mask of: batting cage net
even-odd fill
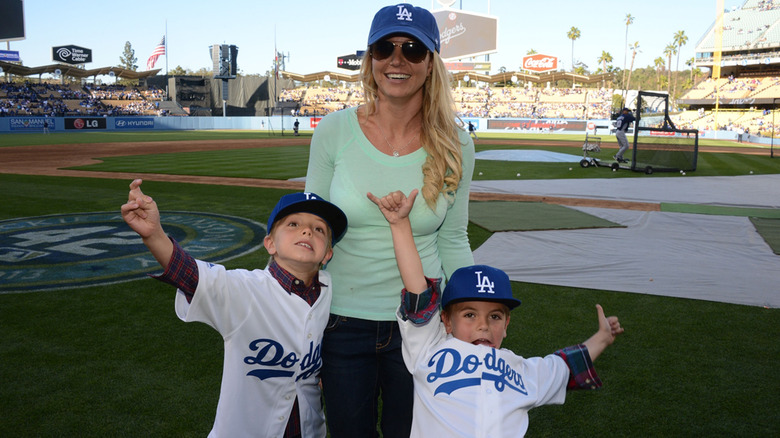
[[[695,171],[697,166],[698,144],[698,130],[677,129],[669,117],[669,106],[668,95],[664,94],[640,91],[637,100],[637,107],[633,146],[633,154],[631,162],[631,170],[644,172],[650,174],[656,171]]]

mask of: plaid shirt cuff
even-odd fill
[[[426,277],[427,289],[419,294],[409,292],[405,289],[402,290],[402,296],[401,315],[404,320],[408,320],[415,324],[424,324],[431,320],[436,311],[438,310],[440,301],[440,279],[433,279]]]
[[[602,382],[595,371],[587,348],[584,344],[579,344],[574,346],[570,346],[553,353],[563,358],[570,370],[570,377],[567,386],[567,390],[584,389],[596,389],[602,387]]]
[[[197,264],[194,258],[185,251],[174,238],[168,237],[173,244],[174,248],[168,267],[162,274],[149,276],[151,277],[174,286],[183,292],[188,302],[191,302],[199,281]]]

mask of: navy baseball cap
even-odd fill
[[[631,109],[626,107],[621,111],[629,111],[630,113]]]
[[[449,279],[442,295],[442,308],[451,303],[466,301],[493,301],[502,303],[508,306],[510,310],[520,305],[521,301],[512,296],[512,289],[508,275],[502,270],[485,265],[476,265],[461,268],[455,271]]]
[[[327,223],[331,230],[332,238],[332,244],[334,245],[342,238],[346,231],[347,225],[347,218],[343,211],[335,205],[310,192],[299,192],[282,196],[274,208],[269,217],[267,225],[267,229],[269,233],[273,226],[274,222],[294,213],[309,213],[320,217]]]
[[[392,6],[383,7],[375,14],[369,34],[368,42],[369,46],[383,38],[393,34],[404,34],[409,35],[417,39],[431,52],[440,52],[440,45],[439,28],[433,15],[428,10],[405,3]]]

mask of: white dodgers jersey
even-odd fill
[[[464,342],[447,335],[437,313],[427,325],[416,325],[399,317],[403,341],[403,353],[406,366],[413,375],[415,396],[411,437],[518,437],[524,435],[528,427],[528,410],[547,404],[563,404],[570,371],[564,360],[555,354],[541,358],[523,358],[506,349],[498,349]]]

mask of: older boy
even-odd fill
[[[343,235],[347,226],[346,216],[339,208],[311,193],[296,193],[283,196],[269,216],[264,244],[271,257],[268,267],[262,270],[228,270],[224,267],[194,259],[163,231],[156,203],[140,191],[141,179],[131,182],[128,202],[121,207],[123,218],[138,234],[165,271],[158,279],[178,287],[175,304],[177,314],[184,322],[199,321],[210,325],[223,336],[225,349],[221,391],[214,425],[209,436],[241,437],[246,436],[324,437],[326,433],[319,387],[320,356],[322,336],[328,319],[331,295],[329,274],[319,268],[332,257],[332,247]]]
[[[502,270],[482,265],[460,268],[452,274],[441,298],[441,321],[439,321],[439,279],[426,279],[415,246],[408,216],[417,193],[414,189],[408,198],[402,192],[394,192],[380,199],[369,193],[367,197],[377,204],[390,224],[397,262],[404,284],[402,302],[397,314],[402,333],[404,361],[414,378],[415,397],[411,437],[516,437],[524,435],[528,427],[528,410],[547,404],[563,404],[567,389],[600,387],[601,383],[591,364],[623,329],[616,317],[606,318],[600,305],[596,305],[599,322],[599,331],[582,344],[564,349],[543,358],[524,358],[500,347],[509,324],[511,310],[521,304],[513,297],[509,277]]]

